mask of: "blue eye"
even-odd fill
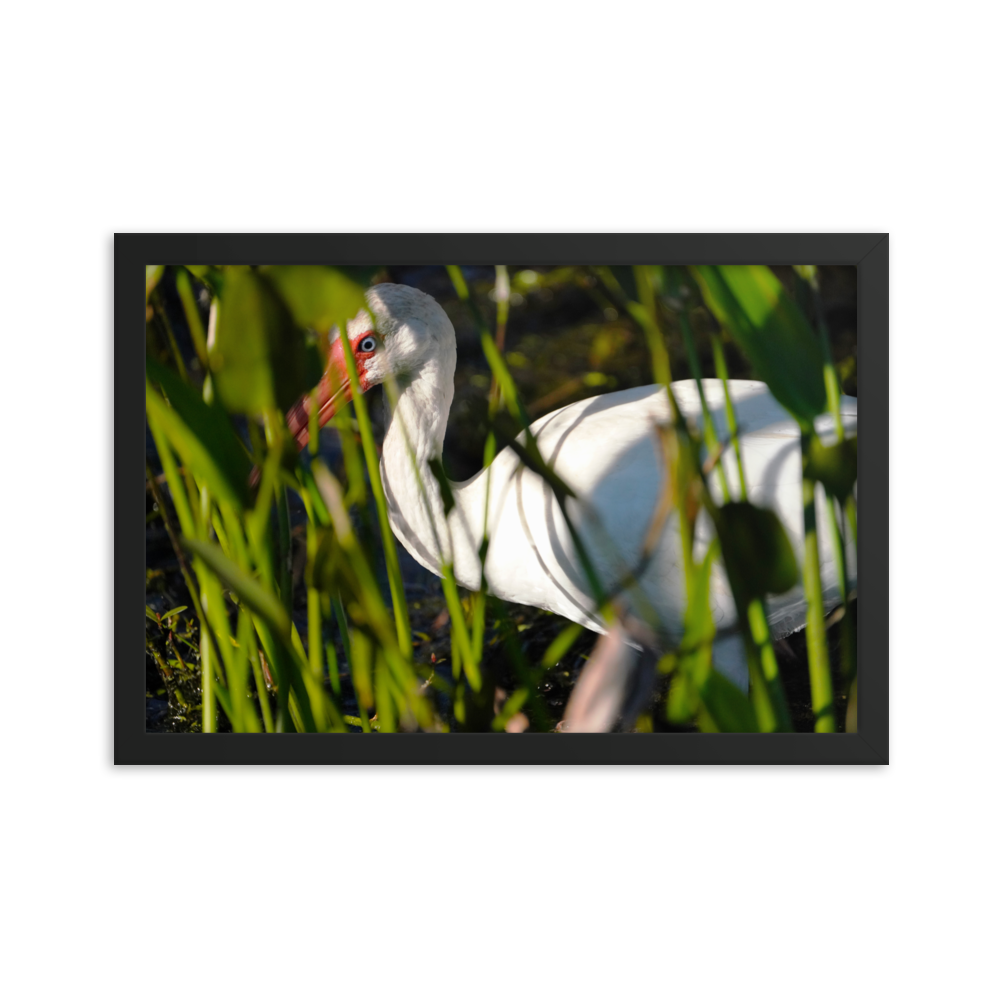
[[[375,351],[377,345],[374,337],[370,335],[364,338],[358,345],[358,350],[362,353],[369,353]]]

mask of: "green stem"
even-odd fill
[[[202,733],[214,733],[216,729],[216,709],[214,691],[214,669],[211,645],[207,628],[201,628],[201,648],[200,652],[202,689]],[[203,590],[200,597],[205,598],[205,594]]]
[[[693,331],[686,313],[680,310],[678,317],[692,372],[695,378],[703,415],[703,431],[706,445],[710,453],[714,454],[718,448],[718,440],[713,419],[706,400],[703,385],[701,368],[695,345]],[[731,498],[728,484],[725,474],[723,464],[720,460],[717,464],[717,475],[724,502],[729,502]]]
[[[756,656],[759,660],[762,675],[769,697],[770,712],[773,718],[773,728],[786,733],[793,729],[768,624],[763,599],[757,598],[749,602],[747,609],[748,622]],[[762,726],[760,731],[773,731]]]
[[[255,633],[252,626],[249,630],[249,655],[265,729],[267,733],[274,733],[274,725],[269,696],[261,665],[259,648],[256,641]],[[249,617],[245,611],[240,613],[250,621]]]
[[[362,441],[362,447],[372,491],[375,499],[388,576],[398,642],[402,655],[408,660],[412,658],[412,641],[408,610],[395,540],[388,517],[387,505],[381,479],[378,454],[367,408],[361,389],[354,356],[347,333],[347,323],[340,323],[340,336],[352,391],[354,409]]]
[[[190,383],[190,379],[171,325],[163,305],[160,290],[156,289],[152,294],[154,309],[162,327],[180,376],[186,383]]]
[[[820,294],[817,269],[813,267],[809,272],[808,282],[810,286],[815,307],[823,361],[824,384],[826,391],[828,408],[833,417],[838,442],[845,439],[840,410],[841,389],[833,361],[828,328],[825,320],[825,316]]]
[[[837,512],[837,505],[832,497],[827,497],[827,501],[830,529],[835,542],[834,548],[839,588],[844,614],[840,627],[841,648],[840,659],[841,674],[849,682],[856,674],[856,635],[854,617],[849,601],[845,542]]]
[[[844,505],[845,515],[850,526],[854,543],[857,547],[858,531],[856,502],[853,495],[848,495]]]
[[[722,380],[725,403],[727,426],[736,461],[740,485],[740,500],[747,501],[748,493],[743,463],[737,423],[728,384],[729,378],[721,338],[716,334],[712,334],[712,346],[716,377]]]
[[[177,292],[182,304],[194,348],[204,371],[208,372],[207,340],[206,335],[197,306],[187,271],[180,267],[176,273],[175,283]]]
[[[813,706],[816,732],[835,732],[836,722],[834,711],[832,678],[830,668],[825,626],[815,500],[815,481],[803,474],[802,487],[804,526],[804,554],[803,579],[807,608],[806,633]],[[803,466],[808,449],[808,438],[805,432],[802,438]]]

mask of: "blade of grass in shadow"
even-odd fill
[[[703,415],[703,432],[706,446],[710,455],[719,452],[720,448],[713,418],[705,397],[701,369],[694,341],[693,331],[686,313],[682,309],[677,314],[693,376],[695,378]],[[731,499],[723,462],[719,461],[716,467],[718,481],[724,503]]]
[[[405,647],[400,645],[390,616],[385,606],[374,574],[359,544],[344,506],[342,490],[337,480],[318,457],[312,462],[311,471],[333,527],[326,534],[326,551],[322,542],[318,546],[317,563],[322,555],[323,563],[314,570],[313,582],[324,581],[323,588],[332,593],[340,592],[349,595],[348,610],[355,621],[361,620],[378,639],[382,653],[408,708],[420,724],[430,723],[428,706],[420,694],[419,682],[412,663],[412,641],[408,634]],[[366,662],[360,650],[357,657],[352,657],[352,664]],[[356,629],[352,636],[352,644],[362,632]]]
[[[487,603],[486,596],[487,588],[485,569],[489,545],[489,506],[491,489],[492,463],[496,453],[496,435],[493,429],[502,394],[495,371],[492,375],[488,401],[488,432],[484,448],[483,464],[486,471],[486,487],[484,491],[483,537],[479,550],[480,568],[480,589],[470,596],[472,615],[472,635],[467,644],[463,635],[456,636],[460,661],[475,667],[471,672],[467,670],[470,686],[477,692],[482,684],[479,668],[482,658]],[[502,352],[509,306],[509,281],[505,265],[497,265],[494,288],[497,304],[497,324],[496,343],[498,353]],[[460,268],[456,265],[447,265],[446,270],[459,297],[469,308],[482,338],[488,332],[481,314],[471,295]],[[440,481],[443,489],[447,488],[442,466]],[[446,594],[450,607],[458,596]]]
[[[758,688],[762,681],[770,687],[770,697],[761,698],[758,690],[755,710],[761,731],[781,730],[790,732],[791,726],[762,598],[751,599],[745,609],[746,620],[745,635],[749,671]],[[705,441],[711,453],[717,453],[719,449],[713,418],[704,394],[700,364],[689,319],[683,304],[679,303],[677,314],[690,364],[697,386],[702,412]],[[734,448],[738,448],[738,436],[727,382],[723,383]],[[724,504],[730,502],[730,495],[721,460],[717,465]],[[745,497],[745,483],[740,456],[737,452],[741,488]]]
[[[721,508],[716,508],[705,482],[704,502],[706,510],[712,518],[722,545],[724,562],[736,600],[749,676],[751,699],[758,729],[763,732],[791,731],[791,721],[768,625],[763,593],[757,593],[745,578],[742,582],[734,580],[734,573],[747,577],[735,563],[739,557],[732,543],[732,516],[744,513],[761,519],[743,499],[742,505],[725,502]],[[703,424],[714,435],[713,419],[700,386],[700,367],[686,314],[682,312],[680,318],[693,369],[697,373]],[[791,570],[797,570],[782,529],[776,520],[767,522],[765,535],[772,534],[785,544],[783,551],[789,572],[773,592],[779,592],[794,584]],[[739,438],[727,381],[723,381],[723,388],[742,490],[745,495],[745,479],[738,447]],[[723,497],[729,494],[724,488]]]
[[[204,328],[191,285],[190,279],[186,270],[178,267],[175,280],[176,287],[185,315],[194,348],[203,369],[207,374],[209,370],[206,332]]]
[[[654,374],[666,393],[671,417],[671,429],[661,431],[660,437],[667,469],[671,472],[663,488],[672,494],[669,505],[676,513],[681,549],[688,613],[697,601],[699,575],[694,559],[694,530],[699,508],[706,498],[700,482],[700,442],[694,440],[674,396],[669,354],[664,336],[658,322],[654,275],[649,265],[635,265],[632,270],[639,301],[631,300],[609,267],[599,269],[601,278],[618,299],[625,302],[628,312],[644,331],[653,366]],[[711,418],[706,409],[705,416],[706,424]]]
[[[200,655],[202,675],[203,732],[215,732],[216,668],[221,669],[224,662],[216,634],[222,634],[212,621],[213,616],[208,599],[212,580],[210,571],[195,557],[192,564],[198,586],[187,572],[182,547],[182,539],[171,533],[171,542],[177,547],[178,557],[200,624]],[[187,486],[182,482],[164,424],[169,424],[170,409],[147,380],[147,421],[154,439],[184,536],[204,535],[207,529],[202,522],[200,506],[192,506]],[[185,430],[179,436],[190,441],[194,436]],[[164,522],[169,525],[165,507],[161,507],[164,511]],[[228,635],[228,622],[225,622],[224,634]],[[151,477],[150,482],[155,491],[155,479]]]
[[[240,614],[237,622],[236,639],[236,646],[227,678],[231,699],[231,706],[233,714],[230,718],[235,732],[261,732],[260,720],[250,698],[247,682],[250,655],[249,636],[252,628],[245,614]]]
[[[218,546],[203,540],[184,538],[183,543],[209,566],[215,575],[227,585],[267,628],[258,630],[263,641],[268,630],[278,641],[268,650],[269,642],[264,642],[269,661],[279,665],[288,683],[296,694],[304,728],[308,731],[315,731],[316,727],[310,704],[309,694],[303,682],[304,665],[295,661],[299,658],[292,645],[292,625],[291,620],[280,598],[244,572],[231,560],[226,557]]]
[[[372,673],[372,656],[375,646],[363,630],[356,630],[353,636],[351,666],[352,680],[359,707],[359,724],[364,732],[368,733],[372,731],[369,716],[375,705],[375,700]]]
[[[214,671],[214,658],[207,628],[202,628],[200,639],[201,686],[202,700],[202,733],[212,733],[216,731],[216,693],[213,675]],[[202,591],[199,596],[204,596]]]
[[[766,682],[772,687],[779,710],[773,714],[773,722],[783,728],[791,729],[790,719],[787,715],[787,707],[782,711],[782,704],[787,705],[768,623],[765,604],[762,598],[753,598],[747,606],[747,618],[750,628],[750,636],[758,652],[761,672]],[[729,377],[721,337],[713,332],[711,338],[716,377],[722,381],[728,430],[738,474],[741,501],[746,502],[748,497],[738,426],[729,388]]]
[[[261,661],[261,656],[251,618],[247,613],[241,611],[241,624],[245,624],[251,665],[258,697],[258,702],[263,720],[265,732],[273,733],[275,729],[269,694],[263,672]]]
[[[834,548],[840,597],[844,608],[844,617],[840,626],[841,638],[841,671],[848,682],[852,681],[856,671],[856,628],[853,610],[850,603],[844,534],[837,516],[837,505],[830,489],[830,483],[826,483],[828,521]],[[829,333],[819,285],[819,273],[816,265],[801,265],[795,267],[796,274],[809,285],[816,314],[823,359],[824,381],[827,397],[827,408],[833,418],[837,442],[844,442],[845,436],[840,409],[841,389],[831,350]],[[853,494],[848,490],[841,489],[837,500],[845,506],[849,498],[853,504]]]
[[[805,465],[811,436],[804,431],[802,437],[803,470],[802,487],[802,498],[804,522],[804,551],[803,578],[807,607],[806,634],[813,708],[815,716],[815,731],[820,732],[834,732],[836,727],[833,698],[833,690],[825,625],[815,499],[816,481],[807,475]]]
[[[331,689],[338,705],[342,709],[341,694],[342,696],[339,668],[339,660],[331,632],[328,628],[325,632],[324,645],[324,652],[327,675]],[[335,614],[334,608],[338,602],[337,595],[321,592],[321,600],[323,604],[324,619],[330,623]],[[340,625],[338,616],[337,621],[339,631]]]
[[[713,333],[711,337],[716,377],[722,381],[728,430],[737,468],[740,486],[740,499],[746,501],[748,497],[747,488],[739,436],[739,430],[729,388],[729,377],[721,337]]]
[[[300,713],[294,710],[294,699],[292,693],[292,687],[294,683],[293,672],[289,662],[289,657],[282,644],[276,637],[267,621],[259,615],[251,613],[251,618],[263,654],[277,688],[274,722],[274,732],[281,733],[296,731],[302,731],[304,727]],[[301,699],[306,700],[303,690]]]
[[[250,465],[226,413],[219,406],[207,404],[196,389],[183,383],[177,375],[160,365],[153,358],[146,358],[147,377],[146,404],[171,445],[191,472],[207,484],[212,495],[241,509],[248,503],[248,481]],[[158,383],[166,395],[161,395],[153,384]]]
[[[156,321],[161,332],[162,337],[170,351],[177,370],[177,375],[186,383],[190,383],[190,378],[171,323],[163,303],[161,290],[156,290],[152,295],[152,304]]]
[[[286,609],[291,609],[292,597],[291,564],[291,538],[290,517],[287,488],[279,475],[274,481],[274,496],[277,512],[277,574],[278,590]],[[285,422],[276,410],[266,410],[264,414],[264,424],[265,438],[270,453],[280,453],[284,450],[286,438]]]
[[[780,282],[769,268],[762,266],[698,266],[690,267],[707,307],[740,345],[779,403],[793,415],[802,429],[803,481],[803,525],[804,547],[803,582],[807,605],[806,626],[813,702],[817,717],[817,728],[834,725],[828,652],[824,622],[814,498],[815,482],[808,474],[806,458],[814,435],[814,420],[824,409],[826,397],[821,350],[816,337],[798,306],[786,295]],[[753,675],[756,642],[753,631],[762,637],[767,618],[762,605],[755,615],[758,627],[750,633],[747,650]],[[775,677],[769,682],[773,691],[781,688],[775,662],[769,653],[759,664]],[[763,600],[762,594],[749,594],[750,600]]]

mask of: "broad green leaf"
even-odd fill
[[[202,559],[221,581],[241,599],[251,611],[261,616],[275,631],[280,636],[286,636],[290,633],[291,623],[287,613],[278,596],[264,587],[261,583],[246,573],[232,560],[227,557],[217,545],[207,542],[182,536],[182,542],[191,552]]]
[[[804,475],[822,483],[829,494],[841,500],[845,499],[851,491],[857,479],[857,438],[847,438],[828,447],[823,445],[817,437],[812,436],[805,458]]]
[[[790,589],[799,580],[799,571],[794,553],[780,520],[773,511],[757,507],[747,502],[739,501],[726,504],[719,508],[715,522],[728,577],[738,598],[748,601],[755,597],[762,597],[767,593],[778,594]]]
[[[779,280],[768,267],[760,265],[699,265],[691,268],[708,307],[746,353],[757,375],[764,380],[777,400],[802,423],[809,425],[826,407],[822,352],[816,335],[798,306],[786,294]]]
[[[229,411],[255,414],[277,407],[285,411],[317,381],[316,374],[322,367],[315,345],[308,346],[304,332],[296,323],[288,308],[266,278],[246,267],[226,267],[223,291],[219,299],[213,342],[209,351],[209,361],[218,394]]]
[[[759,732],[753,708],[747,696],[721,673],[712,669],[701,689],[702,700],[713,721],[720,732]]]
[[[224,410],[217,404],[206,404],[195,389],[181,380],[174,372],[147,356],[147,408],[187,467],[199,478],[205,481],[216,498],[240,508],[249,505],[248,481],[251,465]],[[151,382],[159,385],[170,404],[151,386]]]
[[[355,317],[359,310],[366,308],[364,285],[343,269],[318,265],[271,265],[260,269],[283,299],[298,325],[327,334],[334,325]],[[365,277],[371,277],[366,270]]]

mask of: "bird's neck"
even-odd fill
[[[449,366],[447,358],[441,360],[435,359],[423,366],[417,375],[399,385],[397,399],[393,402],[393,391],[387,386],[384,393],[387,427],[382,456],[388,464],[387,456],[391,456],[394,465],[412,465],[414,460],[420,467],[441,456],[448,418],[454,394],[454,374],[455,360],[453,351]]]
[[[425,567],[440,576],[443,563],[465,566],[468,546],[456,539],[446,517],[439,484],[430,470],[430,463],[441,458],[448,417],[454,393],[455,346],[453,341],[436,357],[425,363],[415,376],[401,385],[394,405],[390,388],[385,391],[388,426],[383,446],[381,473],[394,532],[410,553]],[[457,573],[460,580],[467,574]]]

